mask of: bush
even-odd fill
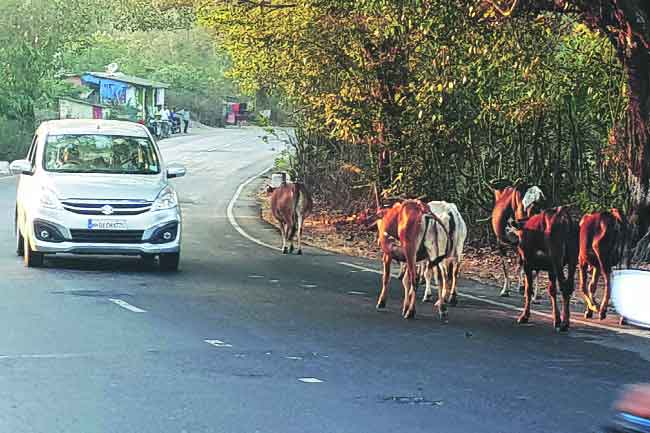
[[[27,128],[19,122],[0,118],[0,160],[6,160],[10,161],[23,158],[26,156],[33,134],[33,128]]]

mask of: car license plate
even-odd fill
[[[92,230],[127,230],[127,224],[126,220],[119,220],[97,219],[88,219],[87,229]]]

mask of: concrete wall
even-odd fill
[[[94,119],[94,106],[75,102],[69,100],[61,99],[59,102],[59,113],[60,119]],[[110,109],[102,108],[102,114],[104,119],[109,118],[110,113]]]

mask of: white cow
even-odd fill
[[[452,305],[457,304],[457,279],[463,258],[463,250],[465,241],[467,237],[467,226],[458,209],[454,203],[450,203],[443,201],[432,201],[427,204],[431,210],[444,225],[448,233],[451,244],[449,247],[447,256],[436,266],[426,266],[425,275],[426,287],[423,302],[430,302],[432,298],[431,281],[435,275],[438,285],[442,284],[442,288],[441,292],[448,294],[449,298],[447,301]]]

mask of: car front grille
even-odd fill
[[[121,244],[142,243],[144,230],[95,230],[71,229],[71,241],[79,243],[114,243]]]
[[[152,202],[144,201],[130,201],[126,200],[122,201],[95,201],[73,200],[67,200],[61,203],[65,210],[78,214],[87,215],[138,215],[146,212],[150,210],[152,206]]]

